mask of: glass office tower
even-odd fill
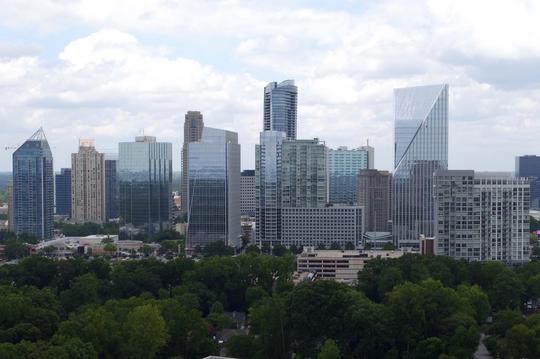
[[[71,168],[62,168],[60,174],[55,174],[55,187],[56,191],[55,195],[56,201],[56,214],[60,215],[71,216]]]
[[[448,169],[448,84],[394,89],[395,113],[395,157],[393,183],[393,232],[395,243],[400,247],[418,247],[420,234],[430,237],[434,236],[433,179],[433,174],[437,169]]]
[[[286,135],[284,132],[276,131],[264,131],[260,133],[260,144],[256,145],[256,154],[255,158],[256,164],[255,174],[256,206],[256,241],[260,245],[265,242],[273,246],[281,243],[281,173],[282,145]]]
[[[41,128],[13,153],[13,190],[14,224],[13,228],[17,234],[25,233],[33,235],[41,239],[48,239],[53,236],[54,186],[53,159],[50,148],[42,128]]]
[[[294,80],[287,80],[280,83],[274,82],[269,83],[264,89],[264,131],[280,131],[285,133],[288,139],[296,139],[297,134],[296,130],[297,126],[297,88],[294,83]]]
[[[189,251],[216,241],[222,241],[229,246],[240,247],[241,224],[240,219],[240,147],[237,133],[208,127],[204,127],[200,141],[189,143],[188,178],[188,209],[187,250]]]
[[[119,143],[118,175],[119,187],[119,213],[122,235],[130,236],[140,233],[149,237],[155,233],[170,229],[171,223],[172,193],[172,143],[156,142],[156,138],[151,136],[137,136],[135,142],[125,142]]]
[[[118,187],[117,166],[118,162],[117,155],[105,154],[105,176],[106,216],[107,220],[118,218]]]
[[[357,197],[358,188],[357,184],[359,171],[363,169],[374,169],[374,149],[370,146],[363,146],[358,148],[348,149],[345,145],[336,149],[329,149],[328,154],[329,184],[329,202],[336,204],[355,204],[358,202]]]
[[[515,173],[516,177],[523,177],[529,179],[530,187],[530,208],[534,210],[540,210],[540,156],[532,155],[525,155],[516,157],[515,162]]]

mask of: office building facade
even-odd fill
[[[324,143],[316,138],[312,140],[284,140],[282,144],[281,185],[281,207],[306,208],[312,208],[323,207],[327,204],[328,194],[327,149]]]
[[[282,217],[281,221],[282,227],[281,231],[282,239],[281,244],[288,246],[316,246],[323,245],[328,248],[334,243],[338,243],[342,249],[348,244],[352,244],[356,248],[361,242],[363,230],[363,208],[356,206],[327,206],[329,207],[309,208],[289,208],[285,207],[281,209]]]
[[[7,197],[8,203],[8,230],[11,232],[15,232],[15,225],[14,214],[15,214],[13,202],[13,184],[11,180],[7,185],[6,190]]]
[[[530,205],[531,209],[536,210],[540,210],[540,156],[532,155],[525,155],[516,157],[515,162],[515,177],[521,177],[528,178],[530,186]]]
[[[285,133],[288,139],[296,139],[297,133],[297,99],[298,91],[293,80],[287,80],[280,83],[274,82],[269,83],[264,89],[264,120],[263,127],[264,131],[280,131]]]
[[[204,125],[203,116],[199,111],[188,111],[185,116],[184,127],[184,138],[182,150],[182,172],[180,193],[181,197],[181,206],[180,208],[182,213],[187,213],[187,199],[188,195],[187,191],[188,185],[188,172],[189,150],[189,143],[200,141]]]
[[[240,147],[237,133],[208,127],[204,127],[200,141],[189,143],[187,208],[188,212],[187,247],[188,251],[198,247],[202,248],[214,241],[222,241],[227,245],[234,247],[240,247],[241,226],[240,219]]]
[[[275,131],[264,131],[260,133],[260,141],[256,148],[255,163],[256,161],[255,177],[256,211],[256,240],[257,244],[267,243],[274,245],[281,243],[281,202],[282,148],[283,142],[286,137],[285,132]]]
[[[255,217],[256,208],[255,179],[255,170],[245,170],[241,172],[240,181],[240,211],[242,216]]]
[[[40,239],[49,239],[53,236],[54,188],[53,156],[42,128],[40,128],[13,153],[13,212],[14,231],[18,234],[26,233],[35,236]]]
[[[512,178],[511,173],[475,172],[471,170],[439,170],[434,174],[435,202],[435,253],[469,261],[479,261],[496,260],[511,264],[527,262],[530,257],[529,234],[529,185],[526,178]]]
[[[359,171],[357,178],[358,186],[358,205],[364,207],[364,226],[365,232],[391,232],[392,206],[391,208],[392,177],[391,173],[387,171],[381,171],[374,169],[364,169]]]
[[[105,154],[105,188],[106,220],[117,219],[118,217],[118,212],[119,196],[117,168],[118,162],[117,155]]]
[[[140,233],[148,236],[171,228],[172,186],[172,143],[158,142],[154,136],[137,136],[134,142],[119,142],[118,174],[119,190],[119,213],[122,236],[129,236]]]
[[[55,174],[55,199],[56,209],[55,213],[58,215],[71,216],[71,168],[62,168],[60,174]]]
[[[336,149],[328,149],[328,156],[329,186],[329,202],[336,204],[355,204],[358,202],[357,197],[358,192],[357,183],[358,172],[362,169],[374,169],[374,151],[373,147],[367,146],[363,146],[358,148],[350,149],[346,147],[340,147]]]
[[[97,151],[94,145],[94,140],[80,140],[78,153],[73,153],[71,157],[71,189],[72,193],[71,198],[71,219],[78,223],[85,223],[89,222],[98,223],[103,223],[106,219],[105,186],[105,171],[104,154]]]
[[[418,248],[420,234],[430,238],[434,235],[433,174],[438,169],[448,169],[448,84],[439,85],[404,88],[394,90],[395,111],[394,154],[394,167],[392,197],[393,220],[392,227],[395,244],[400,247],[411,247]]]

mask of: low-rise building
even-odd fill
[[[298,273],[307,272],[313,273],[316,279],[327,279],[352,284],[357,281],[358,272],[362,271],[368,261],[375,258],[379,258],[388,259],[401,257],[405,252],[397,250],[316,250],[311,247],[307,247],[302,253],[297,256],[297,269]]]

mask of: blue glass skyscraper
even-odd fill
[[[294,83],[294,80],[287,80],[280,83],[272,82],[267,85],[264,89],[264,131],[280,131],[285,133],[288,139],[296,139],[297,133],[297,88]]]
[[[50,148],[42,128],[40,128],[13,153],[13,187],[14,229],[17,234],[25,233],[33,235],[41,239],[47,239],[53,236],[54,186],[53,158]]]
[[[118,177],[119,185],[119,214],[122,233],[130,235],[139,233],[149,235],[170,229],[171,223],[172,193],[172,143],[156,142],[156,137],[148,136],[138,136],[134,142],[127,142],[119,143]]]
[[[393,187],[393,222],[392,226],[394,238],[397,245],[401,247],[418,247],[420,234],[430,237],[434,236],[434,220],[433,175],[436,170],[448,168],[448,84],[394,89],[395,111],[395,147]]]
[[[202,248],[212,242],[221,241],[230,246],[237,248],[240,244],[240,147],[237,133],[208,127],[204,127],[200,141],[189,143],[188,180],[188,215],[187,246],[188,250],[194,249],[198,246]]]
[[[516,177],[524,177],[529,179],[530,187],[530,208],[534,210],[540,210],[540,156],[533,155],[517,156],[515,162],[515,173]]]
[[[367,146],[363,146],[358,148],[352,149],[343,146],[336,149],[329,149],[328,154],[329,186],[329,202],[336,204],[354,204],[358,202],[357,197],[358,193],[358,175],[360,170],[365,169],[374,169],[374,151],[373,147]]]
[[[108,220],[118,218],[118,189],[117,166],[118,160],[111,157],[117,157],[106,154],[105,157],[105,176],[106,218]]]
[[[71,168],[62,168],[60,174],[56,174],[55,179],[55,188],[56,192],[55,196],[56,200],[56,214],[60,215],[71,216]]]

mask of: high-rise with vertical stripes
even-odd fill
[[[48,239],[53,236],[54,187],[53,156],[42,128],[40,128],[13,153],[13,206],[14,210],[12,227],[17,234],[27,233],[41,239]]]

